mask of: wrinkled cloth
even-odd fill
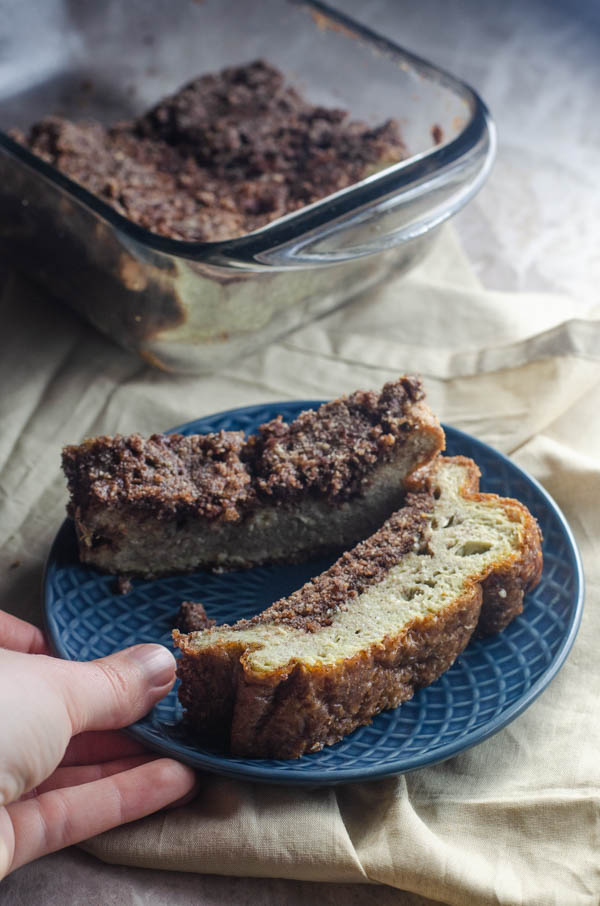
[[[541,481],[565,513],[579,544],[586,574],[586,604],[580,632],[566,664],[542,695],[515,721],[487,741],[439,765],[376,782],[312,789],[266,786],[204,774],[195,802],[87,840],[85,849],[108,862],[170,870],[339,882],[382,883],[407,892],[400,902],[524,906],[586,906],[600,902],[600,660],[596,653],[600,622],[600,306],[584,311],[566,296],[505,293],[483,289],[448,228],[431,254],[410,275],[381,285],[335,313],[210,377],[173,376],[155,372],[106,340],[15,274],[5,274],[1,296],[4,348],[1,360],[0,507],[0,605],[28,619],[40,620],[39,585],[45,557],[64,514],[67,489],[59,467],[61,446],[98,433],[148,433],[226,408],[260,402],[302,398],[329,398],[359,388],[376,388],[404,371],[422,374],[431,406],[445,422],[464,430],[504,452]]]

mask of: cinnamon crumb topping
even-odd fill
[[[103,199],[132,222],[164,236],[187,241],[216,241],[238,237],[367,177],[373,170],[398,162],[407,156],[397,121],[389,119],[375,127],[351,119],[345,110],[312,105],[287,83],[278,69],[261,60],[197,78],[136,120],[114,124],[107,128],[99,122],[73,122],[58,116],[48,116],[32,126],[27,136],[15,128],[10,135],[37,155]]]
[[[337,503],[360,493],[363,480],[375,464],[390,459],[397,444],[402,442],[413,426],[410,416],[410,407],[425,396],[420,381],[413,377],[403,377],[396,381],[387,383],[381,392],[360,391],[321,406],[317,411],[305,411],[291,424],[285,424],[280,416],[260,428],[257,436],[250,441],[249,450],[254,462],[257,490],[265,496],[285,500],[297,500],[309,491]]]
[[[260,497],[280,502],[295,501],[308,494],[336,505],[361,493],[363,484],[375,465],[388,461],[416,424],[411,409],[424,395],[419,379],[406,376],[386,384],[381,392],[359,391],[303,413],[289,425],[279,417],[259,428],[258,435],[246,440],[242,431],[190,436],[154,434],[146,440],[139,435],[95,438],[63,450],[63,466],[71,493],[70,514],[92,507],[126,506],[139,513],[165,519],[201,516],[210,520],[236,521],[258,504]]]
[[[128,505],[160,518],[171,518],[190,514],[228,521],[239,520],[243,508],[254,495],[249,470],[239,457],[245,441],[243,433],[222,431],[216,434],[186,436],[154,434],[146,440],[139,435],[94,438],[76,446],[67,447],[63,452],[63,468],[67,476],[72,499],[69,510],[72,515],[75,507]]]

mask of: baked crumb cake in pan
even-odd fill
[[[397,121],[389,119],[375,126],[351,119],[346,110],[311,104],[286,82],[284,75],[268,62],[260,60],[198,77],[136,119],[107,127],[96,121],[75,122],[56,115],[46,116],[27,131],[12,130],[11,137],[101,198],[134,223],[163,236],[188,241],[219,241],[247,234],[284,215],[330,195],[407,156]]]

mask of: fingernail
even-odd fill
[[[165,685],[174,679],[176,664],[174,656],[166,647],[156,644],[145,644],[133,647],[129,651],[129,656],[139,664],[147,678],[152,682],[153,686],[157,687]]]

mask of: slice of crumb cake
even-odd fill
[[[477,630],[490,633],[504,628],[522,609],[524,593],[538,583],[542,569],[541,536],[536,521],[523,505],[513,500],[479,492],[479,471],[472,459],[440,457],[409,480],[410,492],[405,503],[375,534],[346,553],[328,570],[252,619],[183,635],[175,629],[173,638],[183,654],[178,671],[181,682],[179,694],[189,726],[197,733],[224,732],[233,753],[250,757],[292,758],[335,742],[385,709],[397,706],[449,668]]]
[[[240,568],[267,562],[292,561],[352,545],[374,531],[402,503],[406,476],[444,449],[444,435],[438,421],[426,404],[419,379],[404,377],[385,385],[380,393],[359,391],[303,413],[289,425],[278,418],[260,427],[256,435],[247,439],[241,431],[192,436],[170,435],[98,437],[63,450],[63,465],[70,492],[69,514],[74,518],[81,561],[117,575],[151,577],[203,568]]]

